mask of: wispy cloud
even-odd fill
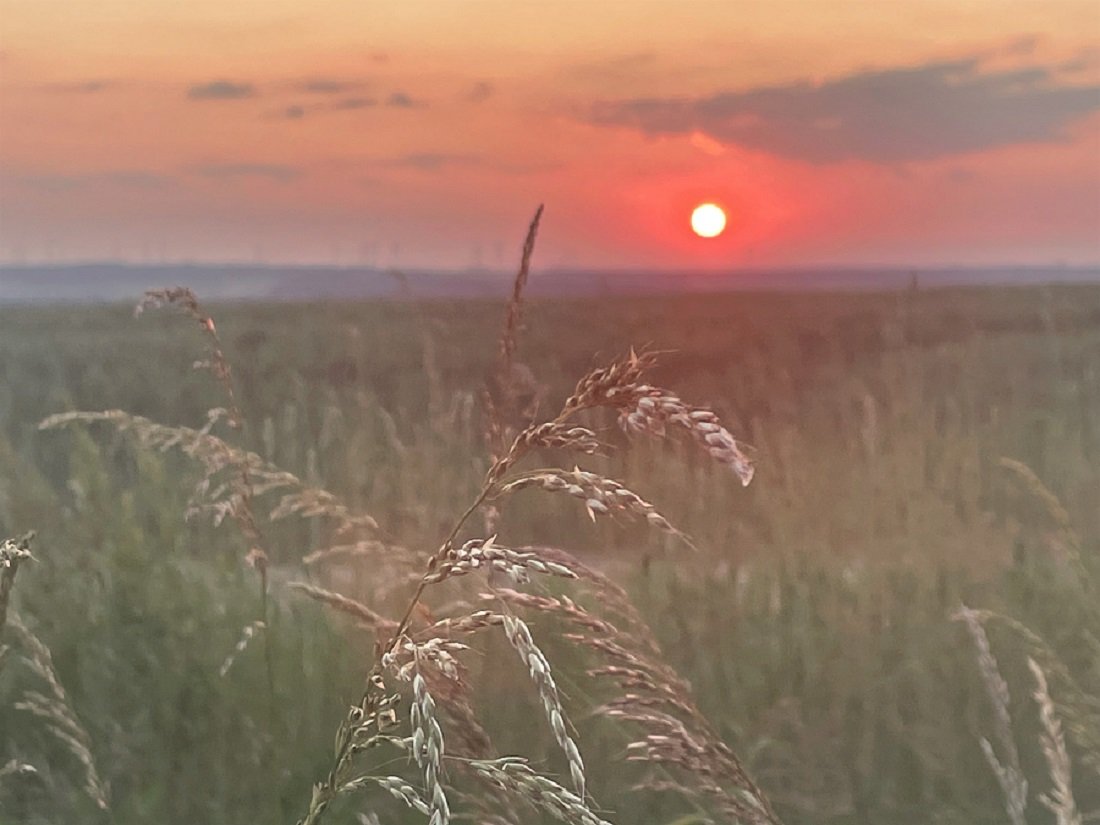
[[[415,99],[407,93],[403,91],[395,91],[389,95],[385,102],[387,106],[398,108],[420,108],[427,105],[423,102]]]
[[[246,178],[252,178],[265,179],[280,183],[286,183],[297,178],[301,175],[301,170],[296,167],[278,164],[254,163],[210,163],[191,167],[190,171],[198,175],[212,180],[225,181]]]
[[[640,75],[648,73],[657,67],[657,54],[652,51],[642,51],[574,65],[567,67],[566,74],[576,79],[584,81],[620,81],[634,79]]]
[[[361,89],[366,85],[361,81],[327,78],[311,78],[295,84],[296,90],[307,94],[328,95],[344,94]]]
[[[362,97],[349,97],[336,101],[328,107],[332,111],[345,111],[376,107],[378,102],[375,98]]]
[[[984,72],[975,58],[910,67],[861,72],[820,84],[801,83],[719,93],[704,97],[638,98],[597,103],[589,117],[598,124],[632,127],[652,135],[702,133],[716,140],[819,163],[858,159],[886,163],[932,159],[1025,142],[1047,142],[1062,139],[1066,125],[1077,118],[1100,109],[1100,87],[1061,84],[1050,69],[1040,67]]]
[[[466,95],[466,100],[472,103],[481,103],[490,98],[495,92],[495,88],[493,84],[483,80],[475,82]]]
[[[469,154],[441,152],[418,152],[387,158],[378,159],[372,162],[375,167],[386,169],[405,169],[428,173],[434,173],[459,168],[489,170],[500,173],[511,174],[524,174],[548,171],[559,168],[558,164],[543,162],[528,163],[512,161]]]
[[[93,94],[105,91],[120,85],[115,81],[100,79],[89,79],[78,81],[48,84],[45,88],[50,91],[65,94]]]
[[[155,189],[174,185],[177,181],[170,176],[145,170],[135,169],[120,169],[103,172],[77,173],[48,173],[16,175],[9,179],[14,184],[45,192],[65,192],[104,184],[116,187],[134,189]]]
[[[257,95],[256,87],[249,83],[242,83],[226,80],[216,80],[191,86],[187,91],[187,98],[194,100],[232,100],[252,98]]]
[[[470,155],[443,153],[411,153],[405,155],[381,160],[377,162],[377,166],[399,168],[409,168],[424,171],[437,171],[446,167],[461,166],[473,166],[482,165],[482,159]]]
[[[268,115],[277,119],[301,120],[307,116],[319,113],[351,111],[370,108],[378,106],[378,100],[367,97],[348,97],[328,102],[313,104],[293,104],[282,108]]]

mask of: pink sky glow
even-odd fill
[[[539,202],[547,204],[538,255],[541,266],[696,269],[825,264],[1093,264],[1100,261],[1100,7],[1093,2],[974,0],[711,2],[432,2],[373,0],[190,0],[0,0],[0,263],[86,260],[315,262],[449,268],[512,266],[528,219]],[[729,214],[728,231],[712,241],[693,236],[688,221],[693,206],[718,202]]]

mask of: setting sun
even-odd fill
[[[724,231],[727,221],[725,212],[718,206],[712,203],[706,203],[698,206],[693,210],[691,217],[691,226],[694,232],[701,237],[708,238],[715,238]]]

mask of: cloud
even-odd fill
[[[360,81],[342,80],[327,78],[313,78],[297,84],[296,89],[304,93],[321,95],[332,94],[343,94],[363,88],[364,84]]]
[[[975,58],[912,67],[865,71],[819,84],[802,83],[727,92],[696,98],[639,98],[597,103],[589,114],[592,121],[602,125],[631,127],[651,135],[702,133],[719,141],[819,163],[858,159],[884,163],[925,160],[1025,142],[1048,142],[1063,139],[1065,126],[1074,119],[1100,109],[1100,86],[1059,85],[1050,69],[1033,67],[983,73]]]
[[[608,58],[599,61],[576,64],[566,68],[566,74],[578,80],[587,81],[605,82],[609,81],[618,82],[633,80],[654,70],[657,64],[657,54],[652,51],[643,51]]]
[[[280,183],[286,183],[300,176],[301,170],[295,167],[277,164],[253,163],[229,163],[221,164],[213,163],[192,167],[190,171],[198,175],[214,180],[223,181],[244,178],[256,178],[265,179]]]
[[[299,120],[317,113],[348,111],[370,108],[378,105],[378,101],[374,98],[360,97],[350,97],[328,102],[308,105],[298,104],[293,104],[272,112],[267,116],[277,119]]]
[[[49,84],[46,88],[51,91],[66,94],[92,94],[104,91],[117,86],[117,82],[99,79],[89,79],[89,80],[61,83]]]
[[[194,100],[228,100],[245,99],[255,97],[257,93],[255,88],[252,84],[235,82],[226,80],[216,80],[210,82],[191,86],[187,92],[187,98]]]
[[[479,103],[483,102],[492,96],[495,92],[495,87],[489,81],[477,81],[471,88],[466,95],[467,102],[475,103]]]
[[[358,97],[351,97],[342,99],[334,102],[329,108],[335,111],[341,111],[354,110],[374,107],[378,105],[378,101],[374,98]]]
[[[509,174],[525,174],[549,171],[559,168],[558,164],[543,162],[529,163],[515,162],[466,154],[439,152],[422,152],[375,160],[372,164],[378,168],[403,169],[410,169],[422,172],[433,173],[455,168],[480,169]]]
[[[378,161],[378,165],[385,167],[410,168],[422,171],[437,171],[447,167],[481,165],[481,160],[476,157],[469,155],[441,153],[411,153],[406,155]]]
[[[160,188],[175,184],[175,179],[165,175],[142,170],[123,169],[105,173],[99,177],[103,180],[122,186],[133,188],[148,189]]]
[[[387,106],[399,108],[418,108],[427,105],[422,102],[416,100],[406,93],[402,91],[395,91],[389,95],[386,101]]]
[[[1041,38],[1037,35],[1033,34],[1029,34],[1018,37],[1007,44],[1005,48],[1005,53],[1009,55],[1022,57],[1032,55],[1041,43]]]
[[[111,171],[76,174],[52,173],[21,175],[12,178],[13,182],[28,188],[46,192],[65,192],[103,184],[132,189],[148,189],[161,188],[176,184],[175,178],[161,174],[139,169],[121,169]]]

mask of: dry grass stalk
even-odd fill
[[[257,619],[243,628],[242,634],[235,647],[225,659],[219,669],[219,675],[224,678],[239,657],[247,648],[256,635],[266,629],[265,623]]]
[[[520,266],[513,284],[513,292],[507,307],[505,320],[499,346],[499,353],[502,373],[506,373],[512,362],[517,345],[523,305],[523,294],[529,275],[531,261],[544,206],[540,205],[537,209],[529,226],[523,247]]]
[[[621,693],[595,709],[594,714],[639,726],[642,737],[628,744],[628,759],[677,773],[682,779],[671,784],[689,797],[709,796],[712,807],[739,823],[774,823],[779,822],[765,797],[733,753],[717,735],[693,702],[690,686],[664,662],[648,634],[623,633],[604,622],[575,611],[575,605],[542,604],[538,598],[523,594],[517,599],[504,594],[503,598],[549,610],[560,615],[585,632],[563,634],[562,638],[597,655],[605,663],[585,670],[588,677],[612,682]]]
[[[1067,730],[1072,740],[1078,744],[1082,752],[1082,761],[1100,775],[1100,698],[1084,690],[1060,658],[1040,636],[1017,620],[993,611],[967,608],[969,617],[982,624],[994,622],[1013,632],[1025,645],[1030,655],[1035,658],[1045,672],[1059,687],[1058,711],[1065,721]]]
[[[568,419],[581,410],[608,406],[628,416],[643,398],[659,397],[664,405],[645,420],[652,423],[661,416],[688,429],[714,458],[733,467],[745,485],[751,478],[751,464],[711,412],[688,407],[674,396],[640,383],[643,371],[655,362],[655,354],[630,352],[629,357],[587,374],[553,420],[528,427],[511,439],[510,447],[492,450],[495,456],[475,499],[457,519],[434,553],[387,642],[381,646],[364,695],[337,735],[335,760],[326,781],[315,786],[310,807],[300,825],[315,825],[334,798],[353,780],[351,758],[359,751],[357,715],[374,711],[386,697],[382,673],[395,666],[400,676],[410,672],[402,657],[412,656],[414,679],[412,722],[414,756],[424,775],[433,823],[450,815],[437,756],[442,757],[442,731],[435,719],[435,687],[428,683],[429,674],[438,673],[441,685],[460,682],[461,670],[453,654],[465,648],[437,640],[455,633],[468,633],[500,624],[534,679],[556,740],[567,756],[576,793],[566,791],[550,778],[538,776],[522,762],[482,763],[481,775],[531,803],[573,822],[602,822],[585,806],[584,762],[567,728],[549,662],[534,642],[525,622],[509,615],[483,611],[434,623],[426,631],[410,632],[425,588],[481,569],[500,570],[523,582],[531,571],[579,580],[600,594],[608,608],[625,621],[630,634],[618,633],[613,637],[629,644],[641,657],[607,636],[585,636],[584,643],[616,658],[620,665],[651,674],[662,687],[655,694],[677,690],[688,696],[687,686],[668,668],[651,663],[659,647],[622,589],[564,552],[550,548],[511,548],[494,545],[494,539],[475,539],[456,546],[456,539],[473,515],[484,508],[488,511],[487,522],[493,522],[491,505],[512,481],[505,477],[515,464],[537,447],[554,446],[594,453],[599,447],[591,430],[573,426]],[[710,770],[733,786],[720,800],[722,809],[741,812],[743,822],[777,823],[766,800],[725,745],[708,732],[697,758],[707,757]],[[618,484],[577,468],[571,481],[583,491],[590,514],[618,512],[639,516],[661,529],[672,529],[650,504]],[[528,238],[501,345],[502,376],[509,374],[523,284],[538,221],[537,214]],[[488,391],[490,443],[506,443],[510,427]],[[552,607],[575,622],[583,617],[575,604],[556,601]],[[605,634],[611,628],[586,619],[580,627]],[[557,485],[536,474],[529,483]],[[546,471],[546,478],[560,479],[566,471]],[[692,708],[692,703],[665,703],[675,709]],[[638,707],[652,707],[650,700],[640,699]],[[630,713],[629,705],[615,708]],[[690,742],[699,741],[693,730]]]
[[[420,643],[404,636],[397,644],[383,659],[383,665],[395,672],[398,678],[408,681],[413,670],[428,663],[446,677],[452,679],[459,679],[460,665],[457,654],[470,649],[468,645],[439,637],[430,638]]]
[[[580,582],[588,588],[604,610],[622,620],[622,635],[630,640],[633,645],[656,657],[660,657],[660,649],[656,639],[644,618],[633,604],[625,590],[605,574],[585,564],[568,552],[555,548],[541,546],[520,548],[524,550],[536,550],[541,557],[555,561],[571,570]]]
[[[429,807],[429,825],[448,825],[450,812],[442,777],[442,760],[445,750],[442,730],[435,712],[435,702],[428,690],[426,681],[418,670],[412,676],[414,700],[411,706],[412,747],[414,758],[423,775],[426,790],[430,798]]]
[[[562,822],[572,825],[611,825],[592,811],[582,797],[565,788],[553,780],[532,770],[524,759],[513,758],[504,758],[496,760],[484,760],[471,763],[470,767],[500,789],[542,810]]]
[[[20,563],[33,557],[30,550],[30,545],[35,533],[29,532],[17,540],[6,538],[0,546],[0,634],[2,634],[6,623],[10,597]]]
[[[0,766],[0,783],[12,777],[28,777],[38,774],[37,769],[31,764],[12,759],[2,766]]]
[[[109,810],[109,788],[99,774],[92,752],[90,737],[72,709],[68,696],[60,682],[54,668],[50,650],[14,615],[9,622],[28,654],[24,659],[28,666],[47,686],[48,692],[44,694],[36,691],[28,691],[14,706],[45,721],[51,733],[61,741],[82,766],[84,774],[84,790],[101,810]]]
[[[217,525],[228,516],[239,522],[247,508],[251,520],[251,503],[254,497],[278,490],[297,488],[293,493],[285,493],[271,513],[272,520],[296,513],[306,517],[325,517],[335,520],[338,534],[357,528],[378,529],[375,520],[367,515],[357,515],[330,493],[310,487],[298,477],[271,464],[255,453],[240,449],[207,431],[180,426],[167,426],[117,409],[98,412],[70,412],[49,416],[38,425],[40,430],[58,429],[75,424],[108,423],[120,431],[132,435],[142,447],[161,452],[176,449],[202,466],[204,473],[192,492],[188,514],[209,513]],[[219,481],[227,473],[238,473],[246,466],[250,488],[247,496],[229,481]]]
[[[499,342],[497,363],[483,394],[486,411],[486,439],[494,458],[499,458],[512,436],[514,423],[521,413],[517,408],[516,366],[514,358],[518,342],[523,306],[523,295],[529,275],[531,261],[543,211],[541,204],[537,209],[528,228],[522,251],[520,265],[513,283],[513,290],[505,314],[505,318]]]
[[[657,353],[651,352],[638,353],[633,350],[627,356],[605,367],[593,369],[578,381],[573,393],[566,401],[563,408],[563,418],[581,410],[599,407],[621,408],[630,403],[633,393],[639,385],[643,374],[657,363]]]
[[[342,793],[349,793],[372,785],[380,787],[411,808],[429,817],[431,813],[430,809],[420,796],[418,791],[402,778],[394,776],[362,776],[345,784],[341,789]]]
[[[504,601],[512,605],[547,614],[556,615],[577,626],[589,631],[609,635],[615,635],[619,632],[609,623],[585,610],[567,596],[555,598],[522,592],[506,588],[497,588],[491,593],[479,594],[482,600]]]
[[[375,559],[381,557],[389,564],[399,564],[407,566],[417,563],[423,564],[422,555],[402,546],[376,540],[361,540],[350,544],[335,545],[315,550],[301,558],[304,565],[311,566],[332,561],[341,561],[351,559]]]
[[[1040,799],[1044,805],[1055,814],[1057,825],[1081,825],[1082,820],[1076,806],[1072,790],[1071,765],[1060,721],[1056,713],[1043,670],[1033,658],[1028,657],[1028,665],[1036,681],[1034,697],[1039,707],[1042,730],[1040,744],[1048,765],[1053,787],[1051,794],[1041,794]]]
[[[488,481],[493,482],[498,481],[522,456],[534,449],[542,448],[563,449],[590,455],[599,454],[606,449],[593,432],[587,428],[557,421],[552,421],[528,427],[517,437],[506,455],[492,466]]]
[[[380,527],[373,517],[363,514],[355,514],[333,494],[327,491],[315,488],[304,488],[296,492],[285,494],[269,515],[272,522],[293,515],[299,515],[306,518],[324,517],[336,521],[336,535],[345,535],[349,532],[358,529],[377,531]]]
[[[999,462],[1001,467],[1010,473],[1026,494],[1038,502],[1044,514],[1053,524],[1056,545],[1068,559],[1076,575],[1077,581],[1087,594],[1094,596],[1094,577],[1083,556],[1081,539],[1073,526],[1069,514],[1057,496],[1049,489],[1032,469],[1024,463],[1013,459],[1002,457]],[[1086,603],[1090,606],[1090,612],[1094,621],[1100,623],[1100,600],[1091,597]],[[1100,653],[1100,648],[1095,652]]]
[[[194,293],[188,288],[177,287],[147,291],[135,310],[135,315],[139,315],[147,309],[173,306],[197,322],[209,345],[208,358],[194,362],[194,368],[209,370],[221,387],[227,400],[227,406],[210,412],[208,427],[212,428],[223,413],[229,427],[237,431],[244,430],[244,419],[237,401],[230,363],[226,357],[213,319],[204,313]],[[249,546],[246,559],[258,571],[261,581],[263,613],[260,620],[266,619],[266,607],[268,555],[251,503],[254,492],[250,469],[250,461],[234,462],[234,472],[230,482],[231,498],[237,502],[230,512]]]
[[[360,624],[366,628],[380,634],[389,632],[396,628],[396,623],[384,617],[360,602],[338,593],[331,591],[303,582],[291,582],[286,585],[288,589],[299,592],[340,612],[357,619]]]
[[[525,622],[516,617],[504,616],[504,627],[507,638],[525,665],[539,693],[544,712],[549,722],[556,741],[566,756],[574,789],[580,798],[584,799],[586,785],[583,760],[575,742],[567,730],[566,719],[549,661],[535,643]]]
[[[505,495],[533,487],[552,492],[562,492],[582,500],[590,518],[595,521],[598,516],[624,515],[643,520],[650,526],[676,536],[692,547],[690,539],[677,529],[649,503],[617,481],[575,467],[572,471],[549,469],[526,474],[502,486],[498,495]]]
[[[984,754],[998,781],[1005,799],[1006,811],[1013,825],[1026,825],[1026,815],[1028,784],[1020,765],[1019,755],[1012,732],[1010,712],[1010,696],[1007,684],[1001,674],[983,626],[975,612],[964,605],[951,617],[965,625],[977,650],[979,669],[994,711],[994,730],[1002,751],[1004,762],[999,758],[992,743],[984,737],[979,741]]]
[[[481,610],[463,616],[443,619],[434,623],[416,634],[417,637],[447,637],[458,634],[471,634],[489,628],[503,626],[505,615],[486,610]]]
[[[423,664],[421,671],[429,690],[446,720],[448,735],[448,749],[453,756],[464,758],[481,758],[489,755],[494,750],[489,735],[481,724],[473,707],[474,693],[468,680],[465,667],[457,659],[454,669],[446,673],[429,660],[421,660]],[[451,648],[451,653],[457,652],[457,648]]]
[[[657,362],[656,353],[638,354],[632,350],[629,355],[608,367],[593,370],[580,381],[563,409],[563,418],[582,409],[609,407],[618,410],[620,426],[628,433],[664,436],[668,423],[684,429],[705,449],[712,458],[731,469],[745,487],[750,483],[754,475],[754,466],[744,448],[720,422],[715,412],[687,404],[671,392],[641,382],[643,374]]]
[[[528,571],[566,578],[576,578],[575,574],[567,567],[553,561],[540,559],[536,552],[516,550],[494,544],[495,535],[485,539],[470,540],[458,548],[451,548],[436,562],[432,571],[425,575],[424,581],[429,584],[437,583],[450,578],[466,575],[480,569],[492,569],[509,576],[515,582],[525,582],[529,580]]]
[[[667,424],[677,425],[687,430],[712,458],[731,469],[745,487],[751,482],[755,472],[751,459],[747,456],[743,447],[721,423],[715,413],[706,409],[691,407],[668,391],[645,385],[635,387],[630,405],[621,409],[620,426],[629,434],[646,434],[664,436]]]

